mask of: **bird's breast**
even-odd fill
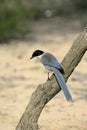
[[[52,68],[53,67],[45,66],[46,70],[50,72],[51,71],[53,71]]]

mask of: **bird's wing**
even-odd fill
[[[60,64],[59,64],[54,61],[52,62],[42,62],[43,65],[56,68],[61,68]]]
[[[54,55],[51,54],[47,52],[48,53],[46,53],[42,56],[41,61],[42,64],[47,66],[52,67],[59,69],[63,69],[61,65]]]

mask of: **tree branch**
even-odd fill
[[[57,83],[55,78],[53,74],[51,77],[51,81],[47,81],[47,82],[38,86],[38,87],[32,95],[29,103],[27,106],[27,107],[18,124],[16,128],[16,130],[38,130],[38,123],[37,125],[38,119],[42,111],[46,104],[47,103],[59,92],[60,92],[60,88]],[[69,77],[72,73],[77,65],[78,65],[87,49],[87,37],[86,30],[85,32],[80,34],[75,41],[71,47],[71,48],[64,58],[62,62],[62,63],[65,73],[63,76],[64,76],[65,81],[67,81]]]

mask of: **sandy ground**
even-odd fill
[[[45,82],[47,78],[47,74],[43,66],[39,63],[37,59],[35,60],[30,61],[29,58],[34,50],[37,49],[41,49],[45,51],[48,51],[52,53],[53,53],[61,62],[66,53],[67,53],[73,42],[79,34],[81,30],[79,22],[63,21],[63,23],[62,24],[60,19],[57,19],[53,20],[49,20],[45,21],[41,20],[40,22],[35,22],[32,28],[33,32],[29,35],[26,37],[29,37],[29,41],[12,41],[11,44],[6,44],[0,45],[0,130],[14,130],[27,105],[33,92],[37,87],[40,84]],[[85,55],[80,63],[77,67],[74,72],[69,79],[67,83],[67,85],[68,85],[74,101],[75,102],[71,103],[67,102],[62,92],[62,91],[51,100],[45,107],[39,119],[39,126],[40,130],[87,130],[87,54],[85,54]]]

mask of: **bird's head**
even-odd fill
[[[44,52],[41,50],[35,50],[30,58],[31,59],[35,57],[41,56]]]

